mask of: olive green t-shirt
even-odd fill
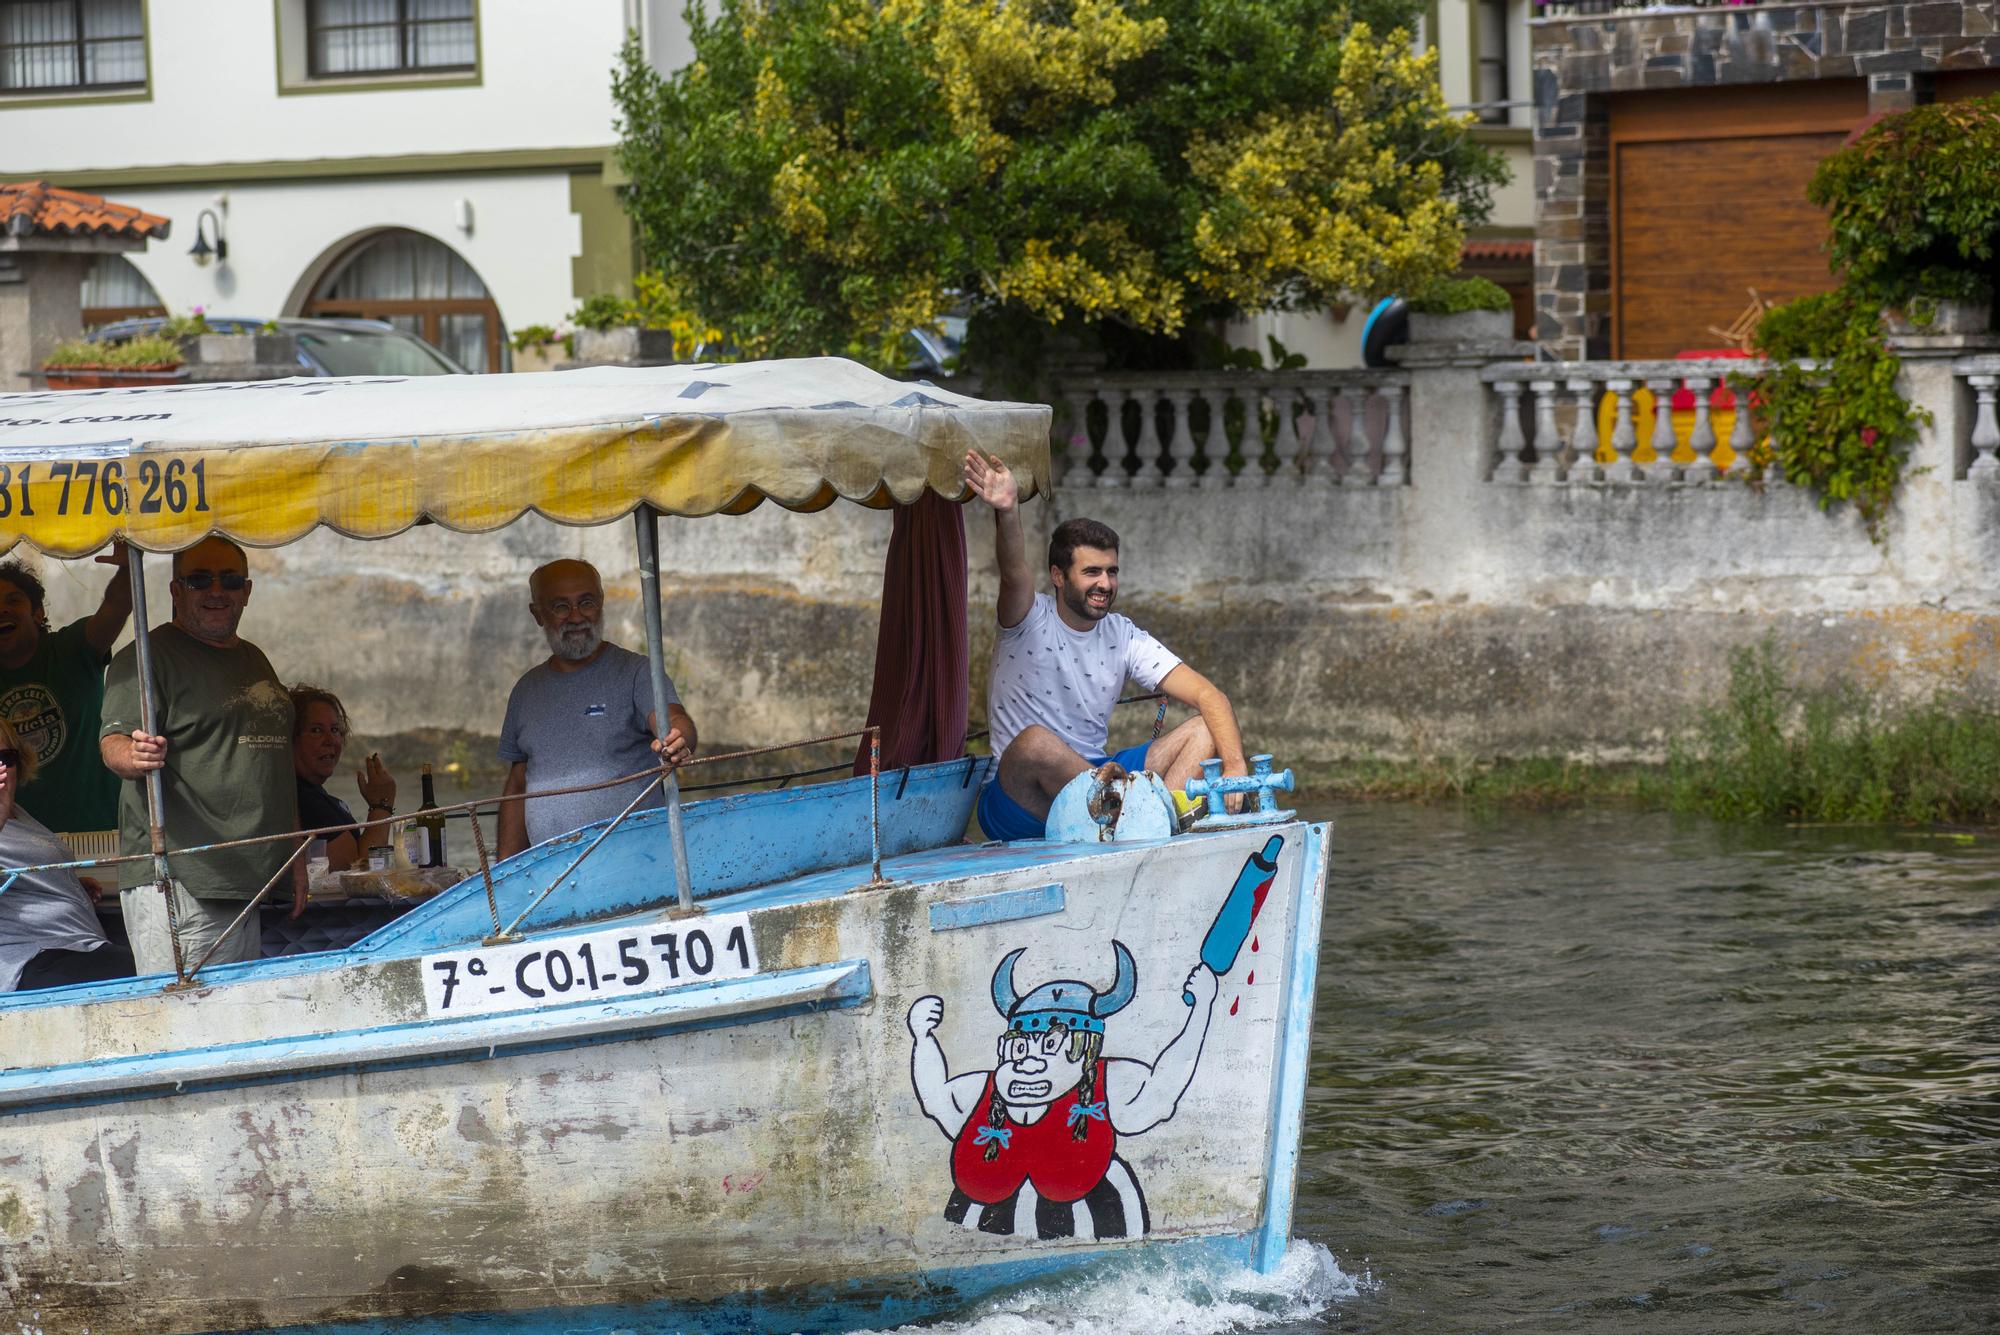
[[[169,851],[296,829],[296,793],[291,744],[292,709],[288,695],[262,651],[245,641],[227,649],[209,645],[170,623],[154,629],[151,638],[156,731],[167,739],[163,786],[163,823]],[[196,898],[249,899],[281,867],[293,850],[288,841],[274,842],[192,856],[169,854],[169,870]],[[141,725],[135,647],[128,646],[114,657],[106,674],[101,735],[132,732]],[[120,844],[126,855],[151,852],[144,779],[121,783]],[[150,862],[121,863],[121,886],[130,887],[152,881]]]
[[[108,657],[89,644],[86,619],[41,635],[30,661],[17,669],[0,668],[0,714],[5,716],[22,742],[36,757],[38,774],[20,790],[20,804],[53,832],[64,833],[112,830],[118,822],[119,781],[102,763],[98,747],[104,667]]]

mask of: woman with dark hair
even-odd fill
[[[330,691],[301,682],[288,688],[293,706],[293,745],[300,830],[357,824],[347,805],[326,791],[325,785],[339,766],[350,727],[342,702]],[[393,815],[396,786],[377,755],[371,754],[356,775],[357,788],[367,805],[367,820],[381,820]],[[327,837],[328,869],[343,870],[358,864],[365,845],[361,831],[357,827]]]
[[[0,991],[27,990],[132,976],[136,970],[129,950],[109,943],[91,905],[95,894],[70,870],[21,873],[0,895]],[[0,867],[17,868],[72,860],[73,854],[49,830],[15,803],[19,788],[34,774],[35,760],[11,725],[0,717]]]

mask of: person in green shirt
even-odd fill
[[[297,830],[291,700],[263,652],[235,633],[251,592],[244,551],[226,538],[210,537],[175,555],[171,594],[175,618],[150,633],[156,732],[143,731],[134,646],[115,656],[107,674],[100,739],[103,762],[123,780],[120,828],[121,853],[150,854],[145,776],[160,770],[163,790],[162,822],[170,851]],[[231,922],[295,852],[293,841],[275,840],[210,853],[167,856],[183,960],[191,968],[214,945],[213,964],[255,959],[261,955],[258,914],[251,913],[231,931]],[[164,901],[148,859],[122,864],[122,908],[139,973],[169,972],[175,964]],[[304,863],[292,866],[293,917],[305,910]]]
[[[96,611],[57,630],[49,628],[42,580],[18,559],[0,565],[0,711],[34,759],[37,776],[20,790],[18,804],[52,832],[87,832],[114,829],[118,818],[118,780],[103,764],[95,743],[100,728],[105,669],[113,644],[129,620],[132,602],[124,544],[117,543],[97,560],[116,569]]]

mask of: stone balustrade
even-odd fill
[[[1979,355],[1960,358],[1953,363],[1953,374],[1963,381],[1973,400],[1973,413],[1964,457],[1968,459],[1965,476],[1972,480],[1989,481],[2000,479],[2000,415],[1996,415],[1996,396],[2000,396],[2000,355]]]
[[[1410,482],[1407,402],[1410,374],[1392,370],[1105,374],[1059,384],[1059,474],[1065,486],[1139,490],[1275,488],[1296,485],[1342,488],[1392,488]]]
[[[1496,400],[1497,426],[1490,482],[1529,485],[1621,485],[1702,484],[1748,475],[1755,434],[1751,413],[1739,413],[1729,377],[1760,372],[1763,362],[1733,360],[1509,363],[1490,366],[1480,374]],[[1667,412],[1655,411],[1663,399],[1670,405]]]

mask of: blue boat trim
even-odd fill
[[[1304,1097],[1308,1072],[1323,905],[1324,864],[1329,826],[1319,823],[1305,826],[1298,895],[1294,905],[1293,944],[1280,1020],[1281,1029],[1267,1167],[1264,1220],[1256,1239],[1253,1266],[1263,1274],[1277,1270],[1289,1241],[1302,1129]]]
[[[785,1335],[789,1332],[888,1328],[962,1312],[966,1306],[1004,1290],[1070,1276],[1135,1252],[1170,1263],[1248,1268],[1254,1243],[1244,1234],[1211,1237],[1142,1242],[1111,1249],[1098,1245],[1053,1248],[1045,1254],[783,1291],[751,1291],[736,1299],[711,1303],[666,1301],[383,1318],[276,1328],[270,1335],[520,1335],[693,1335],[715,1331],[739,1335]]]
[[[200,1089],[289,1082],[339,1072],[475,1061],[528,1050],[543,1051],[648,1037],[663,1033],[761,1021],[806,1011],[854,1006],[873,996],[869,962],[857,959],[621,998],[311,1035],[97,1060],[54,1067],[0,1072],[0,1113],[148,1098]]]
[[[1060,882],[1028,888],[1004,891],[951,901],[935,903],[930,906],[930,925],[933,932],[991,925],[1060,913],[1066,908],[1066,891]]]

